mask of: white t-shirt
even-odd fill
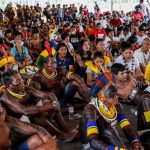
[[[144,2],[140,4],[142,13],[145,15],[143,16],[148,16],[147,12],[147,8],[149,11],[149,4],[146,2]]]
[[[120,55],[120,56],[116,58],[115,63],[119,63],[123,65],[127,65],[127,67],[131,73],[135,74],[137,68],[139,68],[139,63],[137,59],[138,58],[133,57],[133,59],[130,59],[132,60],[128,63],[125,63],[125,62],[122,55]]]
[[[150,60],[150,49],[147,54],[143,53],[140,47],[139,49],[137,49],[134,53],[134,57],[138,59],[136,60],[140,61],[138,62],[144,65],[146,67],[147,64]]]
[[[69,42],[65,45],[67,45],[69,53],[72,53],[72,51],[70,50],[74,49],[72,44]]]
[[[127,41],[131,35],[131,32],[130,32],[124,37],[124,41]]]
[[[147,38],[147,37],[148,36],[144,35],[141,37],[140,37],[137,35],[138,40],[137,41],[138,45],[141,46],[144,39]]]
[[[108,24],[106,20],[100,20],[100,22],[105,30],[106,27],[107,29],[107,24]]]

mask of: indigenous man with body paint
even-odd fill
[[[47,93],[39,90],[32,87],[25,87],[24,82],[22,78],[18,72],[13,70],[9,70],[11,71],[4,72],[2,75],[2,81],[4,85],[4,86],[1,87],[0,92],[0,100],[4,105],[7,111],[8,115],[10,115],[16,118],[20,119],[23,115],[28,116],[30,121],[36,123],[34,124],[43,125],[52,135],[61,135],[65,140],[66,141],[70,141],[75,137],[76,133],[76,131],[71,131],[68,127],[61,114],[59,104],[57,101],[57,99],[53,93]],[[52,125],[49,121],[50,120],[52,116],[56,121],[61,128],[61,130],[59,130]],[[40,99],[42,101],[42,105],[37,105]]]
[[[131,124],[127,118],[123,113],[121,104],[118,101],[117,89],[113,82],[113,78],[114,78],[113,74],[110,72],[105,72],[99,76],[90,90],[91,101],[90,102],[85,108],[82,115],[82,119],[80,124],[81,140],[83,150],[127,150],[128,148],[124,145],[115,128],[116,123],[119,122],[120,126],[123,130],[125,134],[131,145],[131,149],[139,150],[143,149],[141,145],[138,137]]]
[[[77,91],[81,97],[87,102],[89,102],[88,92],[88,88],[82,79],[74,73],[66,70],[67,69],[61,68],[57,68],[56,62],[55,58],[51,55],[46,56],[48,57],[42,58],[44,59],[40,62],[43,64],[40,70],[36,73],[35,73],[33,77],[29,83],[29,86],[36,88],[38,88],[43,91],[50,92],[54,93],[56,96],[58,100],[62,100],[63,97],[63,101],[60,101],[60,102],[63,106],[68,104],[71,105],[73,104],[72,100]]]

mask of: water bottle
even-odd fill
[[[133,108],[131,109],[130,110],[131,114],[135,115],[136,117],[137,115],[137,110]]]
[[[69,106],[68,110],[69,114],[69,120],[73,120],[74,118],[74,107],[73,106]]]
[[[131,92],[130,96],[129,97],[131,100],[134,99],[134,98],[138,92],[138,89],[134,88]]]
[[[115,61],[118,56],[117,52],[116,53],[115,51],[114,56]]]

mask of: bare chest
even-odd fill
[[[41,81],[40,82],[42,86],[43,88],[43,86],[47,88],[48,89],[58,86],[62,85],[61,84],[62,77],[59,75],[54,78],[50,79],[48,79],[48,78],[43,76]]]
[[[130,83],[127,83],[123,85],[117,85],[118,89],[118,91],[117,92],[120,98],[124,99],[128,98],[128,95],[129,97],[131,93],[133,88],[134,88],[134,84],[133,86],[132,82],[128,82]]]

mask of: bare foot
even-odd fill
[[[78,127],[76,128],[70,132],[64,134],[64,138],[63,142],[72,142],[77,136],[79,132],[78,129]]]

